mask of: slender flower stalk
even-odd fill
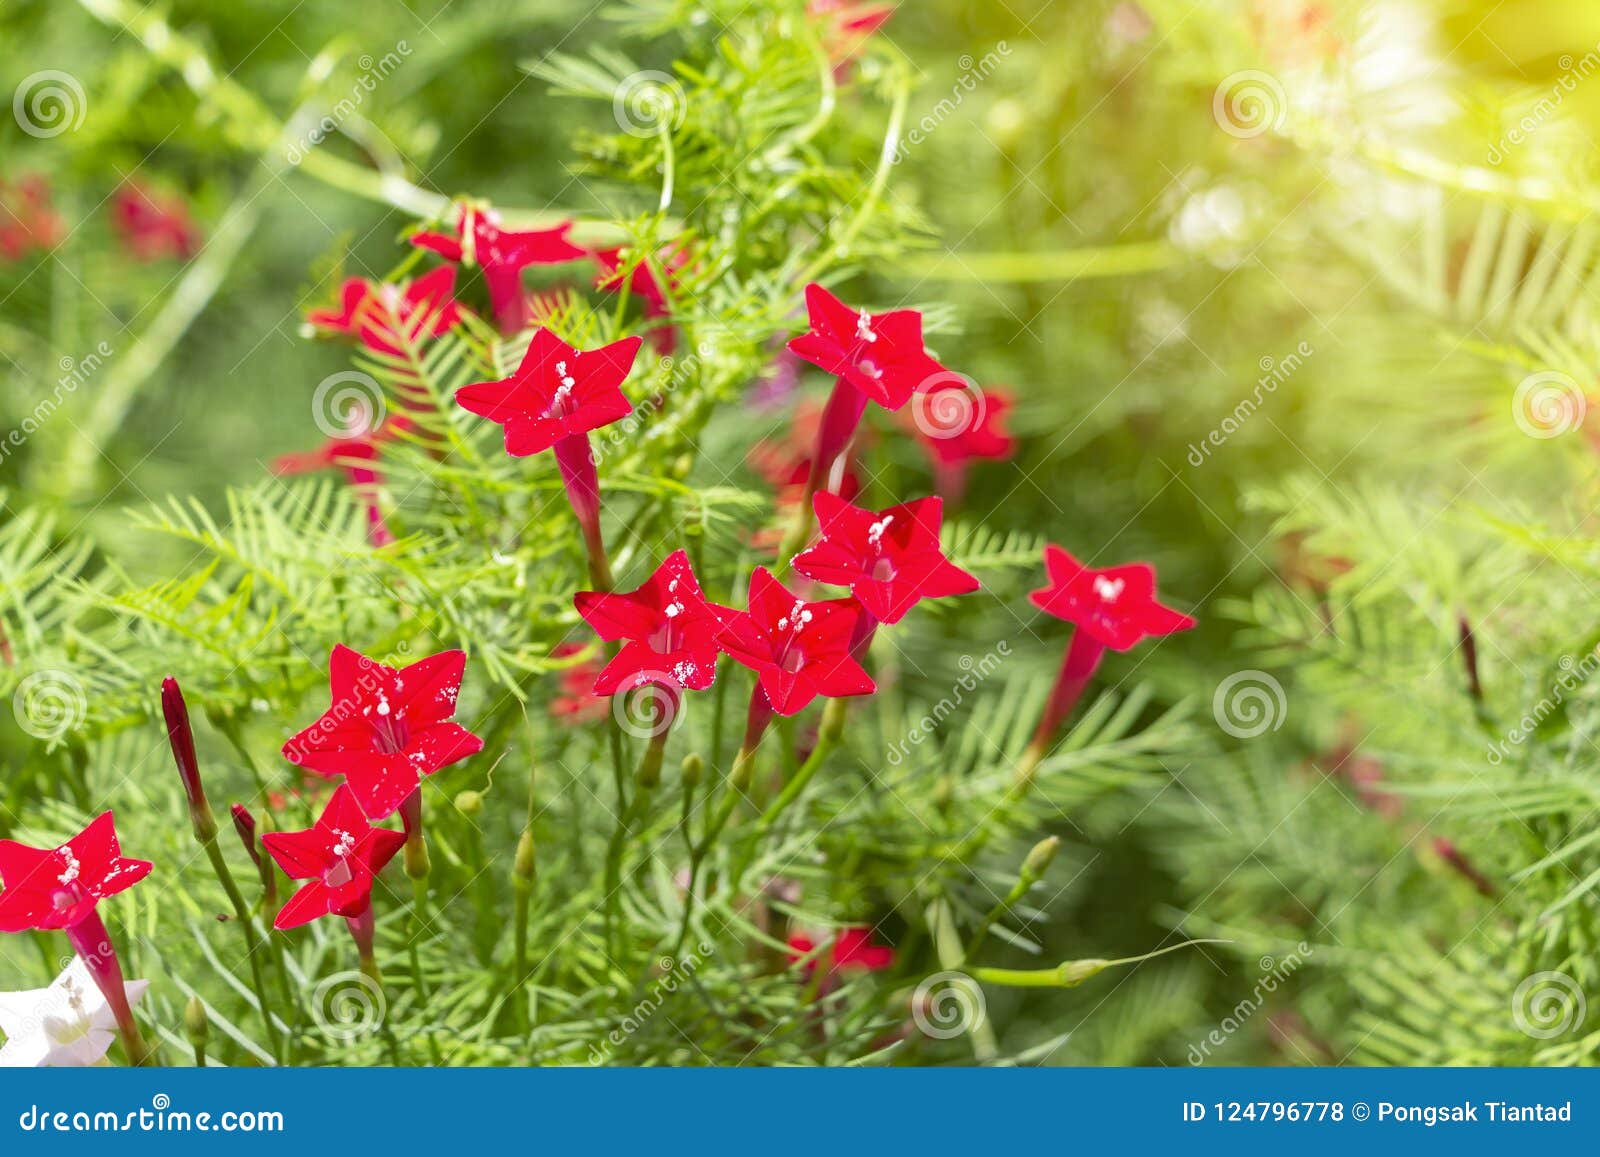
[[[261,956],[262,941],[250,909],[236,883],[220,847],[218,827],[205,793],[198,766],[193,734],[186,703],[176,680],[169,676],[162,683],[162,708],[171,749],[186,794],[194,837],[202,847],[230,903],[244,939],[253,990],[257,998],[259,1009],[275,1051],[281,1055],[282,1041],[272,1010],[263,974]]]

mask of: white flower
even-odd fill
[[[81,957],[74,957],[70,965],[45,989],[0,994],[0,1029],[7,1039],[0,1049],[0,1067],[83,1067],[101,1063],[117,1034],[115,1017]],[[137,1005],[148,986],[148,980],[127,981],[125,988],[130,1005]]]

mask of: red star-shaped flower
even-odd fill
[[[851,926],[840,929],[834,939],[830,950],[804,964],[807,975],[814,973],[819,966],[825,966],[827,976],[832,977],[846,971],[882,971],[892,967],[895,960],[893,947],[871,944],[872,929],[865,926]],[[817,950],[818,942],[804,933],[796,933],[788,939],[791,962],[798,962]]]
[[[601,696],[653,683],[691,690],[704,690],[713,684],[722,616],[733,613],[707,603],[685,551],[679,549],[667,557],[644,584],[632,593],[578,592],[574,600],[579,613],[605,641],[629,640],[595,680],[593,692]]]
[[[482,750],[482,740],[452,721],[466,657],[460,650],[443,651],[398,670],[368,658],[341,644],[335,647],[330,658],[331,706],[316,722],[289,740],[282,752],[290,762],[326,777],[344,776],[366,815],[380,820],[394,813],[427,775]]]
[[[951,562],[940,549],[941,500],[933,496],[874,512],[857,507],[832,493],[819,492],[813,501],[821,529],[818,538],[792,561],[796,571],[820,582],[849,587],[864,610],[882,623],[897,623],[919,600],[970,593],[981,587],[977,579]]]
[[[111,206],[113,224],[123,244],[138,261],[147,262],[165,258],[188,259],[199,249],[200,235],[190,216],[186,203],[181,198],[158,195],[139,184],[129,183],[121,186],[113,196]]]
[[[506,379],[465,386],[456,391],[456,401],[466,409],[504,426],[507,453],[521,457],[549,449],[565,437],[584,434],[627,416],[633,409],[620,387],[630,372],[643,339],[635,336],[589,351],[581,351],[561,340],[550,330],[542,328],[535,333],[526,354],[515,373]]]
[[[953,375],[924,351],[921,314],[914,310],[898,310],[876,315],[849,307],[821,286],[813,283],[805,289],[810,331],[788,342],[788,349],[803,359],[844,380],[867,397],[894,411],[903,407],[915,391],[953,380]]]
[[[341,784],[312,828],[295,832],[274,832],[263,835],[262,844],[289,878],[312,881],[300,888],[284,905],[273,922],[277,929],[295,928],[327,914],[357,918],[369,907],[372,886],[377,875],[406,842],[405,834],[372,826],[349,786]]]
[[[530,265],[563,263],[584,257],[587,252],[567,239],[573,223],[567,220],[547,230],[511,231],[500,229],[500,218],[493,210],[460,207],[454,233],[420,232],[411,236],[411,243],[453,262],[482,267],[496,318],[504,328],[521,324],[526,308],[521,279],[521,270]]]
[[[817,696],[838,697],[869,694],[877,688],[868,674],[850,654],[850,642],[862,609],[853,598],[808,602],[793,595],[765,568],[756,568],[751,580],[748,612],[726,612],[720,640],[723,650],[737,661],[757,672],[760,684],[773,710],[784,716],[797,714]]]
[[[69,929],[93,915],[99,901],[130,888],[150,873],[152,863],[122,857],[110,810],[95,818],[84,831],[56,849],[40,849],[9,840],[0,840],[0,881],[5,885],[0,894],[0,932]]]
[[[455,270],[444,266],[398,287],[361,278],[348,278],[341,287],[339,308],[309,310],[306,321],[314,328],[356,339],[375,352],[397,357],[423,341],[444,334],[461,321],[461,307],[454,301]]]
[[[1050,585],[1030,594],[1031,601],[1044,612],[1072,623],[1106,647],[1125,652],[1147,636],[1162,636],[1195,627],[1195,619],[1155,601],[1155,572],[1148,564],[1138,563],[1098,570],[1085,566],[1060,547],[1052,544],[1045,548],[1045,561]]]

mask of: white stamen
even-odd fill
[[[858,338],[869,343],[874,343],[879,339],[871,324],[871,317],[867,310],[862,309],[859,315],[857,327]]]
[[[1101,575],[1095,577],[1093,585],[1095,593],[1105,602],[1110,603],[1117,600],[1125,588],[1125,580],[1120,578],[1113,580]]]

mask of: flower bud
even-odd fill
[[[209,1026],[207,1014],[203,1003],[198,996],[192,996],[185,1007],[184,1020],[185,1033],[196,1054],[197,1064],[203,1065],[204,1052],[209,1035]]]
[[[468,789],[458,793],[454,800],[454,805],[458,811],[467,816],[475,816],[482,811],[484,803],[483,793]]]
[[[187,799],[193,828],[197,839],[203,843],[210,843],[216,836],[216,823],[205,794],[199,771],[192,729],[185,701],[176,679],[169,677],[163,680],[161,697],[163,713],[170,744]]]
[[[515,854],[513,871],[514,883],[517,889],[524,892],[531,891],[536,878],[536,867],[535,844],[531,831],[524,831],[519,840]]]
[[[704,761],[702,757],[694,752],[684,757],[680,769],[683,783],[685,787],[692,787],[697,786],[703,776],[704,770]]]
[[[1030,851],[1019,874],[1021,883],[1029,887],[1042,877],[1054,859],[1061,845],[1060,837],[1052,836],[1037,843]]]
[[[256,819],[244,804],[234,803],[230,809],[234,827],[245,849],[259,870],[262,862],[258,840]]]

